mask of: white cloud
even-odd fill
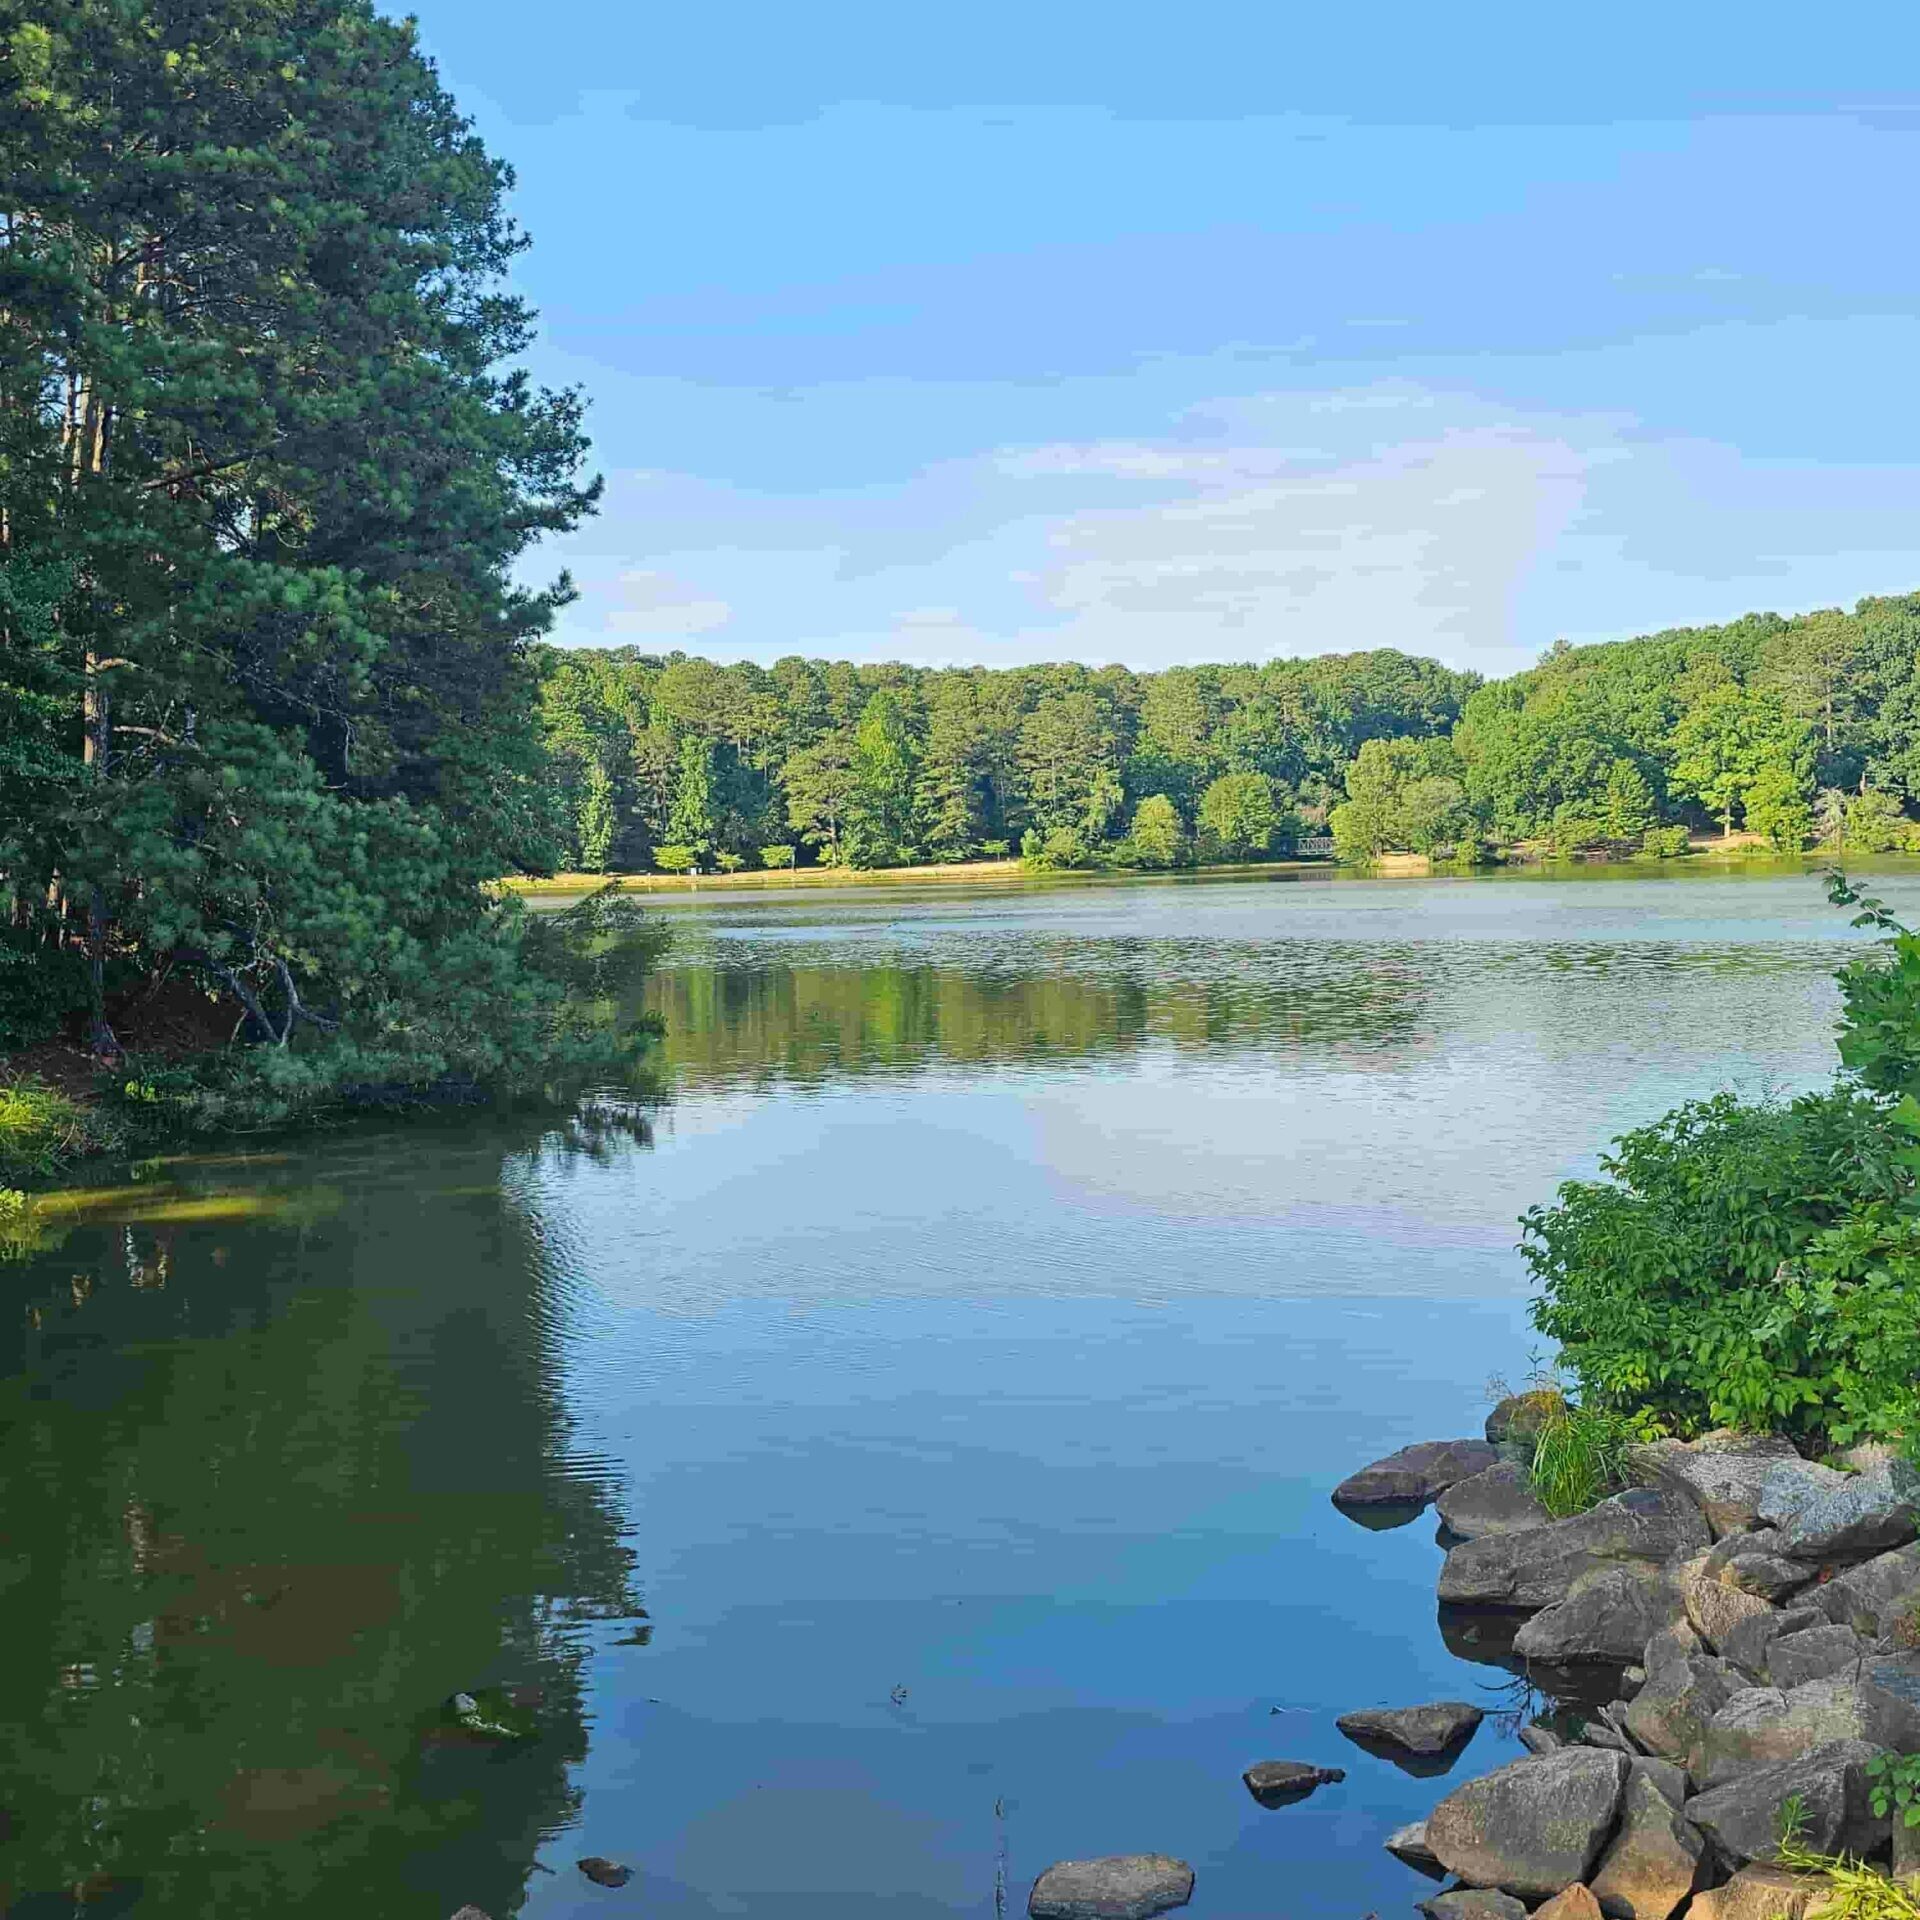
[[[716,631],[729,623],[734,611],[727,601],[702,595],[668,574],[648,569],[627,569],[616,575],[617,598],[601,612],[607,628],[615,635],[656,637],[675,636],[695,637]]]

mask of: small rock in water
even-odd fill
[[[1467,1702],[1445,1701],[1398,1709],[1363,1709],[1339,1717],[1335,1724],[1343,1734],[1364,1749],[1402,1765],[1408,1760],[1447,1758],[1449,1762],[1474,1734],[1484,1717],[1483,1710]]]
[[[1482,1441],[1464,1439],[1418,1443],[1400,1450],[1351,1475],[1333,1490],[1333,1503],[1344,1508],[1383,1507],[1416,1511],[1448,1488],[1495,1465],[1498,1457],[1493,1448]]]
[[[1552,1516],[1533,1492],[1529,1471],[1515,1462],[1501,1462],[1481,1473],[1458,1482],[1441,1493],[1434,1504],[1442,1522],[1451,1534],[1462,1540],[1493,1533],[1520,1530],[1548,1523]]]
[[[1291,1761],[1271,1761],[1256,1764],[1243,1774],[1243,1781],[1254,1798],[1264,1806],[1275,1807],[1294,1803],[1305,1798],[1320,1786],[1345,1781],[1344,1770]]]
[[[489,1916],[483,1910],[472,1904],[468,1904],[459,1909],[451,1916],[451,1920],[491,1920]]]
[[[1031,1920],[1145,1920],[1189,1902],[1195,1877],[1189,1864],[1166,1855],[1143,1854],[1058,1862],[1041,1874],[1030,1895],[1028,1910]]]
[[[632,1868],[600,1856],[587,1856],[577,1862],[579,1870],[597,1885],[612,1888],[624,1887],[631,1878]]]

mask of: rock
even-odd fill
[[[1593,1748],[1617,1752],[1630,1756],[1634,1755],[1638,1750],[1612,1718],[1610,1708],[1602,1707],[1583,1723],[1578,1738],[1578,1744]]]
[[[1842,1474],[1806,1461],[1777,1464],[1768,1475],[1761,1493],[1760,1518],[1778,1529],[1777,1551],[1794,1560],[1820,1562],[1859,1560],[1908,1543],[1916,1534],[1916,1503],[1920,1501],[1920,1477],[1901,1460],[1862,1474]]]
[[[1920,1751],[1920,1655],[1904,1654],[1868,1658],[1854,1679],[1867,1721],[1866,1738],[1902,1754]],[[1818,1684],[1836,1686],[1844,1683],[1837,1679]]]
[[[1662,1665],[1670,1661],[1705,1655],[1708,1650],[1690,1625],[1682,1619],[1651,1637],[1642,1655],[1642,1667],[1649,1676]]]
[[[1876,1639],[1892,1634],[1920,1603],[1920,1545],[1910,1545],[1881,1554],[1849,1569],[1812,1591],[1808,1599],[1832,1621],[1849,1627],[1865,1638]]]
[[[1724,1651],[1727,1659],[1758,1682],[1765,1677],[1767,1652],[1774,1640],[1822,1623],[1823,1615],[1812,1606],[1801,1606],[1752,1617],[1737,1624],[1729,1633]]]
[[[1809,1681],[1854,1673],[1868,1656],[1868,1648],[1849,1626],[1826,1624],[1775,1637],[1766,1651],[1767,1674],[1771,1684],[1784,1690],[1795,1689]]]
[[[1850,1679],[1832,1678],[1810,1682],[1788,1691],[1775,1688],[1749,1688],[1734,1694],[1709,1722],[1691,1770],[1704,1787],[1717,1787],[1748,1769],[1787,1762],[1838,1742],[1869,1738],[1870,1713],[1859,1689]]]
[[[1698,1655],[1671,1660],[1651,1670],[1647,1684],[1623,1711],[1622,1720],[1634,1742],[1646,1752],[1690,1768],[1711,1720],[1741,1688],[1741,1679],[1726,1661]]]
[[[1683,1617],[1682,1594],[1666,1570],[1640,1563],[1600,1568],[1577,1577],[1565,1599],[1534,1614],[1514,1637],[1514,1650],[1531,1662],[1552,1665],[1605,1663],[1623,1665],[1639,1661],[1649,1638]]]
[[[1841,1740],[1781,1763],[1753,1768],[1689,1800],[1684,1811],[1726,1860],[1776,1865],[1782,1807],[1789,1798],[1798,1798],[1803,1810],[1802,1840],[1809,1848],[1822,1853],[1849,1852],[1864,1858],[1888,1838],[1888,1821],[1872,1816],[1864,1764],[1878,1749],[1860,1740]]]
[[[1243,1780],[1254,1799],[1269,1808],[1297,1803],[1321,1786],[1343,1782],[1346,1776],[1343,1769],[1321,1767],[1297,1761],[1270,1761],[1255,1764],[1243,1773]]]
[[[1724,1653],[1729,1636],[1741,1622],[1777,1612],[1770,1602],[1758,1596],[1721,1583],[1696,1570],[1682,1577],[1680,1585],[1688,1621],[1714,1651]]]
[[[596,1884],[607,1888],[618,1888],[627,1884],[633,1874],[631,1868],[601,1856],[588,1856],[578,1860],[577,1864],[581,1872]]]
[[[1465,1541],[1449,1551],[1439,1579],[1439,1599],[1458,1604],[1536,1609],[1564,1600],[1580,1575],[1628,1561],[1657,1565],[1691,1555],[1707,1546],[1705,1523],[1695,1509],[1675,1495],[1632,1488],[1579,1515],[1533,1528]]]
[[[1417,1871],[1436,1879],[1444,1877],[1446,1871],[1427,1843],[1425,1821],[1419,1821],[1397,1829],[1384,1841],[1385,1849],[1394,1857]]]
[[[1561,1396],[1553,1390],[1535,1390],[1502,1398],[1487,1416],[1484,1429],[1489,1444],[1532,1447],[1544,1427],[1563,1403]]]
[[[489,1916],[482,1909],[470,1904],[462,1907],[451,1916],[451,1920],[491,1920]]]
[[[1564,1737],[1550,1728],[1528,1724],[1517,1729],[1517,1737],[1522,1745],[1532,1754],[1541,1755],[1564,1749],[1568,1744]]]
[[[1890,1872],[1893,1878],[1910,1886],[1920,1874],[1920,1826],[1908,1826],[1903,1816],[1892,1820]]]
[[[1646,1684],[1647,1672],[1644,1665],[1630,1664],[1621,1671],[1620,1682],[1623,1700],[1630,1699]]]
[[[1437,1514],[1450,1533],[1463,1540],[1495,1533],[1515,1531],[1550,1523],[1552,1517],[1534,1494],[1528,1470],[1516,1463],[1503,1461],[1446,1489],[1434,1502]]]
[[[1546,1755],[1526,1757],[1459,1787],[1433,1810],[1427,1821],[1428,1844],[1447,1869],[1473,1885],[1494,1885],[1522,1897],[1543,1897],[1586,1878],[1613,1823],[1629,1770],[1625,1756],[1586,1748],[1570,1748]]]
[[[1512,1896],[1491,1888],[1461,1888],[1432,1896],[1417,1904],[1417,1910],[1431,1920],[1526,1920],[1527,1910],[1523,1903]]]
[[[1397,1709],[1362,1709],[1339,1717],[1335,1724],[1342,1733],[1359,1744],[1396,1749],[1417,1756],[1437,1756],[1464,1745],[1484,1719],[1484,1711],[1477,1706],[1455,1700]]]
[[[1151,1920],[1151,1916],[1185,1905],[1193,1892],[1194,1872],[1185,1862],[1160,1854],[1142,1854],[1057,1862],[1040,1875],[1031,1892],[1028,1909],[1031,1920]]]
[[[1421,1507],[1448,1488],[1495,1465],[1498,1457],[1493,1448],[1482,1441],[1466,1439],[1420,1443],[1401,1449],[1350,1476],[1336,1487],[1331,1498],[1341,1507],[1406,1506]]]
[[[1825,1897],[1825,1889],[1819,1880],[1795,1875],[1776,1867],[1744,1867],[1722,1886],[1697,1893],[1688,1911],[1688,1920],[1803,1920],[1815,1896]]]
[[[1676,1784],[1645,1771],[1664,1762],[1636,1761],[1623,1798],[1620,1825],[1589,1885],[1603,1913],[1617,1920],[1666,1920],[1693,1891],[1705,1873],[1707,1847],[1702,1834],[1682,1813]],[[1668,1767],[1667,1774],[1678,1775],[1678,1770]]]
[[[1576,1882],[1546,1901],[1534,1911],[1537,1920],[1600,1920],[1601,1910],[1593,1893],[1587,1886]]]
[[[1753,1527],[1767,1473],[1782,1461],[1799,1462],[1795,1448],[1785,1439],[1719,1430],[1690,1443],[1665,1440],[1628,1449],[1628,1470],[1638,1484],[1684,1494],[1699,1508],[1715,1538]]]
[[[1777,1604],[1806,1587],[1813,1576],[1813,1569],[1763,1550],[1739,1553],[1729,1559],[1718,1575],[1723,1584]]]

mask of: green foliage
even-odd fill
[[[1813,746],[1806,726],[1788,714],[1780,700],[1764,691],[1729,683],[1717,686],[1682,714],[1673,731],[1671,782],[1676,791],[1696,799],[1732,833],[1735,809],[1744,809],[1751,830],[1799,845],[1811,828],[1811,812],[1807,802],[1813,775]]]
[[[1270,778],[1255,771],[1225,774],[1208,785],[1199,803],[1197,820],[1206,845],[1218,857],[1233,859],[1268,853],[1282,828],[1283,816]]]
[[[1339,858],[1363,862],[1384,851],[1430,852],[1478,837],[1476,819],[1467,801],[1461,762],[1452,745],[1444,740],[1375,739],[1364,743],[1346,778],[1348,801],[1332,810],[1330,825]]]
[[[691,845],[668,844],[656,847],[654,851],[654,862],[660,871],[672,874],[687,873],[697,868],[700,857],[699,850]]]
[[[1871,1782],[1870,1801],[1875,1816],[1888,1817],[1898,1809],[1902,1825],[1909,1828],[1920,1826],[1920,1754],[1908,1755],[1880,1752],[1866,1762],[1865,1770]]]
[[[771,870],[791,869],[795,864],[796,849],[790,844],[767,845],[759,849],[761,863],[764,868]]]
[[[113,1144],[112,1125],[102,1114],[35,1080],[20,1080],[0,1088],[0,1175],[12,1178],[48,1176],[81,1157]]]
[[[1837,829],[1829,835],[1836,846],[1853,848],[1866,853],[1887,852],[1909,844],[1911,823],[1905,817],[1897,801],[1884,791],[1870,790],[1843,798],[1843,807]]]
[[[1843,1065],[1863,1086],[1904,1103],[1899,1112],[1908,1123],[1920,1121],[1920,1113],[1907,1111],[1904,1102],[1920,1100],[1920,938],[1898,921],[1881,901],[1853,886],[1839,869],[1828,869],[1828,894],[1834,905],[1857,908],[1852,925],[1877,929],[1885,936],[1875,953],[1845,965],[1837,975],[1844,1010],[1837,1044]]]
[[[1626,1449],[1642,1436],[1627,1418],[1603,1409],[1575,1405],[1555,1393],[1539,1427],[1529,1470],[1534,1491],[1549,1513],[1558,1519],[1582,1512],[1626,1485]]]
[[[1188,839],[1181,817],[1172,800],[1164,794],[1154,794],[1142,799],[1135,809],[1125,845],[1128,863],[1148,868],[1162,869],[1180,866],[1188,856]]]
[[[1818,1878],[1821,1882],[1808,1905],[1824,1920],[1920,1920],[1920,1896],[1909,1883],[1895,1879],[1847,1855],[1824,1855],[1804,1844],[1805,1804],[1801,1796],[1789,1795],[1780,1806],[1780,1839],[1774,1851],[1774,1863],[1795,1873]]]
[[[1661,859],[1684,856],[1689,850],[1689,831],[1683,824],[1660,827],[1650,827],[1642,834],[1642,845],[1645,852]]]
[[[1642,1414],[1681,1435],[1721,1425],[1848,1439],[1906,1431],[1911,1381],[1920,1369],[1920,1318],[1911,1309],[1920,1281],[1920,1225],[1903,1210],[1914,1189],[1907,1151],[1869,1095],[1844,1087],[1779,1106],[1748,1106],[1726,1095],[1690,1104],[1617,1142],[1602,1164],[1609,1180],[1567,1183],[1554,1206],[1525,1215],[1523,1252],[1540,1288],[1533,1322],[1561,1344],[1561,1361],[1579,1383],[1583,1404]]]

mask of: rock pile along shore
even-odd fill
[[[1362,1470],[1335,1491],[1335,1502],[1365,1524],[1437,1501],[1449,1547],[1437,1589],[1443,1603],[1523,1617],[1511,1641],[1516,1659],[1548,1695],[1561,1675],[1610,1678],[1615,1696],[1571,1736],[1537,1725],[1520,1731],[1527,1755],[1460,1786],[1386,1843],[1397,1858],[1455,1884],[1420,1904],[1431,1920],[1514,1920],[1530,1907],[1555,1919],[1802,1920],[1822,1903],[1823,1887],[1778,1868],[1786,1803],[1798,1803],[1803,1846],[1881,1865],[1900,1877],[1920,1872],[1920,1833],[1872,1812],[1867,1764],[1881,1753],[1920,1753],[1920,1476],[1883,1449],[1859,1449],[1843,1470],[1806,1461],[1783,1439],[1722,1432],[1631,1449],[1631,1486],[1584,1513],[1555,1521],[1532,1496],[1513,1426],[1517,1403],[1504,1403],[1488,1421],[1488,1439],[1423,1443]]]

